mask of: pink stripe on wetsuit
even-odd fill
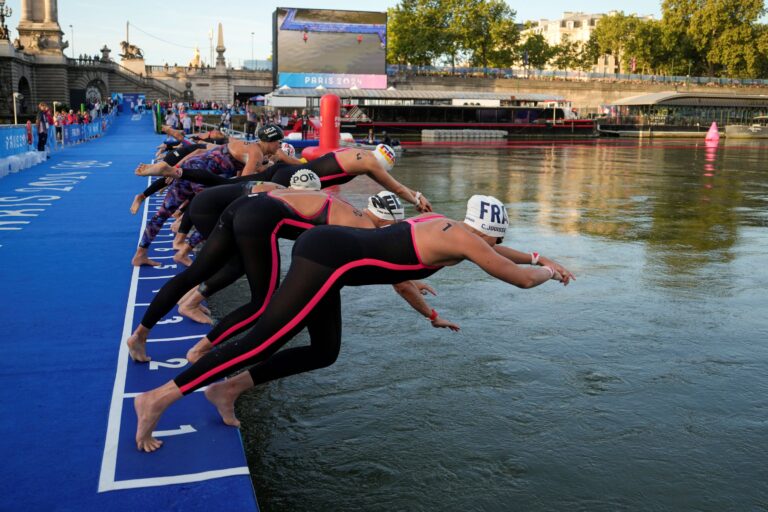
[[[212,351],[174,380],[181,390],[185,394],[240,369],[256,364],[251,371],[255,383],[264,382],[258,374],[279,358],[272,355],[305,326],[309,327],[311,343],[328,341],[327,337],[336,336],[340,339],[340,327],[339,290],[345,285],[390,284],[427,277],[442,267],[423,264],[413,241],[413,224],[436,218],[430,217],[400,223],[376,230],[330,226],[322,226],[309,230],[298,239],[294,247],[292,264],[286,277],[253,329],[236,343],[226,344]],[[269,380],[313,369],[312,362],[304,360],[299,365],[299,358],[284,357],[269,370]],[[335,360],[334,354],[329,354],[317,368]],[[322,310],[323,314],[311,315],[316,309]],[[341,344],[333,342],[325,345],[337,347]],[[329,303],[336,309],[326,310]],[[291,348],[277,355],[296,349]]]
[[[317,211],[309,215],[304,215],[284,199],[270,192],[265,194],[275,200],[279,201],[286,207],[298,218],[285,218],[278,222],[270,234],[269,248],[270,260],[270,272],[269,283],[261,305],[258,309],[244,318],[239,319],[233,318],[229,315],[221,320],[214,329],[209,332],[208,337],[210,342],[214,346],[239,333],[253,324],[260,317],[277,287],[279,275],[280,259],[278,244],[279,233],[284,226],[290,226],[302,231],[312,228],[318,225],[327,224],[333,201],[329,195]],[[243,311],[239,309],[234,313]]]

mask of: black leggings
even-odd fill
[[[191,265],[163,286],[153,300],[142,318],[141,325],[150,329],[167,314],[184,294],[195,286],[215,275],[221,268],[231,264],[233,254],[249,254],[248,258],[242,264],[248,278],[251,290],[251,302],[230,314],[216,326],[216,332],[228,337],[242,331],[245,327],[240,325],[246,317],[249,321],[254,314],[252,305],[257,305],[257,314],[261,314],[259,309],[277,289],[280,272],[280,259],[277,250],[277,229],[280,221],[292,216],[292,210],[281,200],[272,198],[265,194],[259,194],[251,197],[242,197],[231,204],[222,214],[216,227]]]
[[[163,160],[167,164],[172,167],[178,164],[181,160],[195,151],[199,149],[205,149],[207,146],[204,144],[190,144],[177,149],[173,149],[167,152]]]
[[[236,341],[220,345],[173,380],[182,392],[186,394],[246,367],[256,384],[330,365],[337,359],[341,343],[341,313],[340,290],[344,285],[390,284],[427,277],[439,268],[422,266],[413,247],[409,223],[401,223],[386,229],[371,230],[333,226],[320,226],[304,233],[294,245],[291,267],[279,290],[275,294],[256,324],[245,336]],[[305,327],[309,328],[310,346],[276,352]],[[250,253],[242,253],[244,261],[254,256]]]
[[[322,188],[345,183],[353,179],[355,175],[350,175],[343,171],[338,162],[334,153],[329,153],[320,157],[305,164],[279,168],[275,172],[270,181],[286,186],[290,185],[290,179],[297,170],[305,168],[311,170],[317,174],[320,179]]]
[[[203,238],[207,239],[215,228],[221,215],[231,203],[247,194],[251,187],[250,181],[207,188],[191,201],[187,213],[182,221],[182,227],[179,231],[187,234],[190,230],[182,231],[186,221],[190,226],[194,225]],[[238,251],[233,251],[229,262],[215,273],[216,274],[201,284],[198,290],[204,297],[208,297],[232,284],[245,273]]]
[[[168,186],[165,181],[165,177],[161,177],[154,180],[141,194],[146,198],[147,198],[163,189]]]

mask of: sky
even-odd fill
[[[303,1],[222,0],[218,2],[209,0],[132,0],[128,2],[117,2],[113,0],[63,0],[58,2],[59,23],[70,46],[65,52],[67,56],[86,54],[95,56],[104,44],[113,50],[112,57],[119,61],[120,42],[125,40],[126,22],[130,23],[130,42],[143,50],[146,63],[152,65],[174,64],[185,65],[192,59],[195,46],[199,47],[202,58],[206,62],[210,60],[209,31],[214,30],[213,46],[216,46],[216,26],[222,22],[227,62],[235,67],[241,67],[243,60],[266,59],[272,52],[272,14],[277,7],[296,7],[353,10],[384,11],[399,4],[399,0],[368,0],[364,2],[343,0]],[[507,0],[509,6],[517,12],[516,20],[520,22],[543,19],[560,19],[564,11],[579,11],[589,13],[602,13],[607,11],[606,2],[595,0],[547,0],[538,2]],[[661,0],[624,0],[619,8],[628,14],[649,15],[660,18]],[[16,38],[21,0],[6,0],[6,5],[13,9],[12,17],[5,22]]]

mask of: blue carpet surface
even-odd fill
[[[187,350],[206,329],[171,313],[152,334],[149,350],[159,365],[129,363],[122,341],[139,320],[154,291],[177,270],[169,259],[163,261],[167,268],[134,270],[130,263],[139,235],[143,215],[132,216],[127,209],[134,195],[146,187],[146,180],[132,174],[137,163],[150,160],[155,147],[163,138],[152,133],[149,115],[138,121],[122,115],[104,138],[57,152],[46,163],[0,179],[0,313],[3,357],[0,363],[0,434],[7,444],[0,468],[0,510],[122,511],[149,510],[258,510],[237,429],[224,426],[200,392],[193,394],[171,408],[157,427],[170,436],[160,451],[149,455],[137,452],[133,440],[135,425],[132,397],[175,376]],[[168,232],[164,230],[150,255],[171,256]],[[161,196],[150,204],[150,213]]]

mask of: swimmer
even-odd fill
[[[251,300],[218,323],[214,329],[189,352],[188,357],[195,359],[214,346],[245,330],[257,320],[276,288],[280,272],[280,259],[277,244],[277,238],[294,239],[302,232],[315,226],[328,223],[369,229],[389,224],[403,217],[402,206],[395,195],[385,191],[369,199],[369,206],[363,213],[342,200],[314,191],[277,190],[264,194],[250,195],[236,200],[226,208],[205,245],[189,268],[166,283],[157,294],[145,313],[140,324],[127,341],[132,358],[138,362],[149,361],[144,347],[150,331],[191,288],[209,279],[216,278],[230,284],[245,272],[251,289]],[[421,295],[403,287],[397,291],[421,305]],[[248,246],[253,255],[243,260],[237,251],[240,246]]]
[[[238,175],[247,176],[266,170],[265,158],[279,152],[278,158],[297,164],[301,162],[297,159],[288,157],[279,149],[283,136],[283,131],[276,125],[266,125],[260,129],[258,134],[259,140],[255,144],[239,140],[232,140],[228,144],[218,147],[227,148],[223,151],[231,155],[233,160],[239,162]],[[204,166],[193,166],[188,162],[182,165],[172,166],[164,162],[149,165],[141,164],[135,171],[138,176],[162,176],[183,179],[206,185],[222,184],[222,182],[208,183],[198,180],[195,176],[221,175]],[[271,181],[257,178],[261,181]],[[228,178],[219,176],[223,179]]]
[[[163,162],[171,166],[175,166],[184,162],[193,157],[204,153],[206,149],[212,149],[214,146],[206,144],[198,144],[186,143],[181,148],[168,150],[163,158]],[[144,200],[148,197],[168,186],[172,182],[169,180],[156,180],[141,193],[136,195],[130,208],[131,214],[136,214]],[[140,164],[140,168],[146,164]]]
[[[152,433],[166,408],[184,396],[207,385],[205,393],[228,425],[240,425],[234,413],[234,402],[239,395],[255,386],[277,379],[328,366],[334,363],[340,350],[341,336],[341,302],[340,291],[342,287],[394,283],[428,277],[444,267],[455,265],[464,260],[472,261],[491,276],[520,288],[532,288],[553,279],[567,285],[574,277],[566,268],[550,260],[497,245],[505,235],[508,219],[504,205],[494,197],[476,195],[470,198],[464,222],[459,222],[436,214],[427,214],[381,229],[365,230],[339,226],[320,226],[307,231],[294,244],[291,266],[283,282],[253,328],[235,343],[224,344],[209,352],[175,378],[162,386],[137,396],[134,405],[138,419],[135,440],[139,451],[153,452],[164,443],[153,437]],[[279,350],[306,326],[310,337],[310,345]],[[247,368],[248,370],[220,383],[214,382]],[[244,261],[253,256],[247,249],[241,255]],[[521,267],[536,262],[544,266]]]
[[[306,168],[315,172],[320,178],[323,188],[346,183],[360,175],[367,175],[384,188],[395,193],[406,202],[414,204],[419,211],[424,212],[432,211],[431,204],[424,195],[403,185],[389,174],[395,164],[395,153],[390,147],[381,144],[371,151],[362,149],[342,148],[333,151],[305,164],[267,168],[262,172],[252,175],[252,179],[272,182],[287,186],[292,174],[302,168]],[[187,173],[166,170],[161,175],[188,179],[208,186],[228,183],[224,178],[208,173],[200,172],[192,176]],[[241,177],[235,180],[247,179]]]

